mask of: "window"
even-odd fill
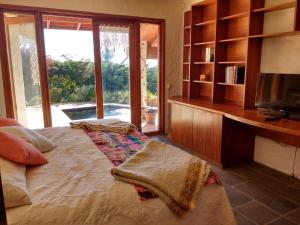
[[[118,118],[125,121],[131,121],[144,132],[156,132],[163,131],[163,88],[163,57],[163,32],[164,20],[112,16],[84,13],[79,14],[75,11],[66,11],[68,16],[63,15],[63,10],[59,13],[55,10],[48,9],[44,11],[40,8],[24,9],[21,14],[17,11],[10,11],[12,6],[7,9],[0,6],[0,16],[5,19],[0,21],[0,34],[1,42],[7,47],[7,52],[1,54],[3,69],[4,83],[8,81],[10,87],[6,86],[6,108],[10,115],[15,117],[25,126],[32,128],[39,128],[50,126],[66,126],[71,121],[85,119],[108,118]]]

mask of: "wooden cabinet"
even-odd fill
[[[213,113],[198,109],[193,109],[193,135],[192,139],[193,145],[193,151],[208,159],[212,160],[215,162],[221,162],[221,149],[222,127],[222,122],[223,116],[219,114]]]
[[[200,157],[221,167],[248,162],[253,160],[253,155],[255,136],[251,131],[248,126],[229,119],[224,117],[222,113],[213,112],[195,107],[172,102],[171,104],[170,139],[174,142],[185,149],[189,150]]]
[[[192,149],[193,145],[192,139],[193,133],[193,109],[189,107],[182,106],[177,104],[172,104],[171,111],[171,139],[173,140],[179,145],[189,149]]]

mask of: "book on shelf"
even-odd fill
[[[207,47],[205,50],[205,62],[214,62],[214,48],[212,47]]]
[[[245,66],[240,65],[236,65],[234,66],[227,66],[225,70],[225,83],[232,84],[244,84],[245,72]]]

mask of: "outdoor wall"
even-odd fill
[[[300,65],[299,61],[300,47],[300,36],[294,36],[292,37],[270,38],[263,41],[261,64],[261,72],[271,72],[300,74]],[[255,150],[255,161],[259,162],[273,168],[288,174],[293,174],[300,179],[300,150],[293,146],[290,146],[260,137],[256,137]],[[267,33],[290,31],[293,29],[293,25],[294,9],[287,9],[280,11],[266,14],[264,24],[264,32]],[[288,0],[266,0],[266,6],[277,4],[279,3],[288,2]],[[185,10],[189,10],[192,4],[201,1],[197,0],[185,0]]]
[[[0,4],[11,4],[29,6],[66,9],[102,13],[148,17],[166,19],[166,59],[165,57],[166,62],[165,66],[166,70],[166,100],[169,96],[180,95],[181,93],[181,80],[177,77],[181,77],[182,65],[182,48],[181,44],[183,41],[183,20],[182,15],[185,5],[182,0],[112,0],[71,0],[73,1],[65,0],[55,0],[49,1],[43,0],[39,1],[33,0],[0,0]],[[168,110],[166,110],[166,115],[168,115]],[[167,121],[165,125],[168,125]],[[166,105],[167,107],[167,100]]]

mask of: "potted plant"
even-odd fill
[[[157,113],[157,96],[151,93],[152,92],[147,92],[146,103],[147,101],[147,108],[145,110],[145,115],[146,123],[149,124],[155,124]]]

